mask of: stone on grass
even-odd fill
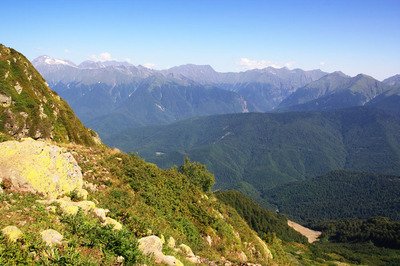
[[[112,228],[115,230],[121,230],[122,228],[122,224],[117,221],[116,220],[109,217],[106,217],[104,222],[103,223],[104,226],[108,225],[112,225]]]
[[[51,247],[57,245],[61,245],[62,243],[63,236],[58,232],[56,230],[50,229],[46,229],[48,230],[45,230],[40,233],[42,237],[42,239],[46,244],[46,245]]]
[[[168,256],[163,254],[162,252],[162,248],[163,244],[161,239],[158,237],[154,235],[150,236],[144,237],[138,240],[139,244],[139,249],[144,255],[149,256],[153,256],[155,260],[156,263],[161,264],[165,264],[171,266],[175,265],[182,266],[184,265],[179,261],[179,260],[172,256]]]
[[[107,214],[109,211],[108,209],[96,208],[93,211],[94,215],[102,222],[105,222]]]
[[[172,249],[174,249],[176,244],[175,239],[171,236],[170,236],[167,242],[167,246]]]
[[[9,241],[14,242],[15,242],[22,237],[23,234],[22,231],[15,226],[6,226],[6,227],[1,230],[1,231],[3,234]]]

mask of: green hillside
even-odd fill
[[[85,128],[65,101],[49,88],[46,82],[31,64],[28,59],[16,51],[0,44],[0,131],[4,133],[2,138],[12,137],[17,138],[28,137],[46,139],[51,139],[58,142],[73,142],[82,144],[95,145],[97,133]]]
[[[252,113],[212,116],[192,119],[165,126],[134,129],[116,134],[104,141],[128,152],[135,152],[162,167],[182,164],[183,157],[188,156],[192,159],[204,163],[215,174],[217,182],[215,188],[236,188],[255,198],[259,198],[262,193],[277,186],[290,182],[320,175],[336,169],[347,169],[400,175],[400,119],[382,111],[363,107],[328,112],[287,113],[271,114]]]
[[[281,215],[275,213],[262,207],[238,191],[230,190],[228,191],[220,191],[215,193],[218,199],[228,205],[232,206],[255,231],[265,239],[270,238],[274,234],[281,239],[288,242],[296,242],[305,243],[307,242],[306,238],[295,231],[287,225],[287,218]]]

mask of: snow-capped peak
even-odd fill
[[[77,67],[76,66],[73,62],[66,60],[53,58],[46,55],[43,55],[33,60],[32,63],[35,65],[65,65],[73,67]]]

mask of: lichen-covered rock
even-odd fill
[[[5,95],[0,93],[0,106],[4,107],[8,107],[10,106],[12,101],[11,97]]]
[[[116,230],[121,230],[122,228],[122,224],[117,221],[116,220],[109,217],[106,217],[104,223],[103,221],[103,225],[112,225],[113,229]]]
[[[96,204],[94,202],[85,200],[76,202],[72,201],[70,198],[65,196],[65,197],[59,199],[41,200],[36,201],[38,202],[45,205],[50,205],[54,203],[57,203],[60,207],[61,211],[65,214],[70,215],[76,215],[81,208],[84,213],[88,213],[96,208]]]
[[[0,143],[0,179],[7,180],[10,185],[10,190],[25,192],[30,192],[43,194],[50,198],[56,198],[69,193],[74,190],[81,191],[83,183],[81,170],[73,156],[68,152],[63,151],[60,147],[28,138],[20,142],[16,141],[8,141]]]
[[[180,251],[186,256],[189,257],[193,257],[195,256],[191,248],[188,246],[184,244],[180,244],[179,247]]]
[[[176,244],[175,239],[171,236],[170,236],[167,242],[167,246],[172,249],[174,249]]]
[[[149,256],[153,256],[155,260],[155,262],[161,264],[161,263],[172,266],[174,265],[183,266],[183,265],[179,260],[172,256],[164,255],[162,252],[162,248],[163,244],[161,239],[158,237],[154,235],[146,237],[145,237],[138,240],[139,244],[139,249],[144,255]]]
[[[1,230],[2,234],[10,241],[14,242],[21,238],[23,234],[22,231],[15,226],[7,226]]]
[[[47,244],[45,245],[50,246],[61,245],[62,243],[63,236],[58,232],[56,230],[50,229],[46,229],[48,230],[45,230],[40,233],[42,237],[42,240]]]
[[[200,258],[195,255],[190,247],[184,244],[180,244],[178,249],[176,250],[184,254],[187,260],[195,264],[200,263]]]
[[[63,205],[60,205],[61,210],[64,214],[69,215],[76,215],[78,213],[79,209],[79,207],[74,205],[67,205],[61,204]]]

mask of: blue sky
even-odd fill
[[[257,1],[253,0],[235,1],[214,0],[158,1],[133,1],[123,0],[98,1],[58,0],[33,1],[2,0],[0,5],[2,21],[0,25],[0,42],[18,50],[31,59],[44,54],[59,58],[69,59],[77,63],[89,59],[105,59],[128,60],[135,65],[142,64],[156,68],[165,68],[186,63],[209,64],[219,71],[237,71],[268,66],[310,69],[319,68],[326,71],[340,70],[351,75],[363,73],[382,79],[400,72],[400,0],[387,1],[383,0],[311,1]]]

